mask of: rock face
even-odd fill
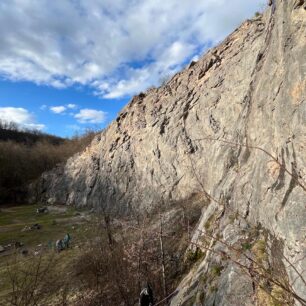
[[[300,272],[306,267],[306,194],[306,18],[305,1],[291,1],[277,0],[272,2],[265,13],[245,22],[222,43],[217,47],[212,49],[201,59],[173,77],[169,82],[157,89],[151,89],[135,97],[122,111],[114,122],[94,140],[87,150],[69,159],[65,166],[44,174],[32,191],[34,197],[44,202],[83,206],[99,206],[111,211],[124,214],[134,210],[142,211],[189,197],[195,193],[201,193],[212,201],[205,207],[193,241],[203,241],[203,235],[208,229],[207,223],[213,219],[213,228],[210,232],[219,233],[228,244],[235,245],[248,237],[248,229],[261,225],[258,235],[274,243],[267,235],[282,241],[281,252],[295,264]],[[171,305],[254,305],[254,281],[238,271],[238,267],[229,261],[225,261],[208,251],[202,260],[183,281]],[[214,290],[209,290],[202,280],[216,260],[222,265]],[[306,298],[306,290],[302,280],[298,278],[294,283],[294,290]],[[290,267],[286,269],[290,281],[296,279],[296,271]],[[212,239],[211,248],[223,248]]]

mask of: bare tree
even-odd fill
[[[6,299],[6,305],[21,306],[34,306],[43,304],[46,301],[63,285],[63,279],[59,282],[55,271],[56,261],[52,253],[46,256],[31,257],[25,260],[20,259],[16,253],[12,262],[8,262],[6,269],[7,273],[7,280],[12,290]]]

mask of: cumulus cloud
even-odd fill
[[[45,126],[46,125],[37,123],[34,115],[27,110],[23,108],[7,107],[0,107],[0,120],[2,120],[8,122],[15,122],[19,127],[24,128],[41,130],[45,128]]]
[[[76,109],[77,107],[77,105],[75,104],[67,104],[67,106],[66,104],[67,108],[72,109]]]
[[[107,113],[102,111],[91,109],[81,109],[78,113],[73,116],[79,121],[77,122],[88,124],[99,124],[105,122]]]
[[[49,107],[49,110],[54,113],[57,114],[65,114],[65,111],[68,110],[76,110],[78,106],[75,104],[65,104],[67,105],[63,105],[53,106]],[[43,105],[39,108],[42,110],[46,110],[48,108],[47,105]]]
[[[176,41],[163,51],[160,56],[158,61],[156,61],[141,68],[136,69],[130,68],[126,68],[128,78],[124,78],[120,80],[109,80],[108,83],[102,83],[102,86],[97,86],[96,94],[101,95],[105,98],[111,99],[118,98],[125,96],[129,96],[141,91],[153,85],[158,85],[162,80],[167,78],[176,72],[182,69],[184,63],[184,59],[191,57],[195,49],[194,45]]]
[[[52,106],[54,107],[50,107],[50,109],[53,113],[57,114],[61,114],[65,112],[66,108],[65,106]]]
[[[151,84],[163,75],[175,72],[188,60],[195,56],[208,44],[215,44],[263,5],[267,0],[246,1],[242,0],[232,0],[230,6],[226,0],[150,0],[139,0],[75,0],[71,1],[51,0],[0,0],[0,76],[12,80],[25,80],[60,88],[78,84],[91,86],[96,93],[105,97],[112,98],[132,94]]]

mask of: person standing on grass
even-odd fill
[[[64,238],[63,240],[64,244],[64,248],[69,248],[69,244],[71,239],[71,237],[69,233],[67,233]]]
[[[58,253],[64,249],[63,245],[63,241],[60,239],[56,241],[56,249]]]

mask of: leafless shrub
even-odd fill
[[[43,172],[51,169],[60,163],[65,161],[74,154],[85,149],[96,134],[94,131],[88,131],[84,134],[74,137],[70,140],[61,139],[48,135],[39,135],[28,132],[27,133],[14,130],[16,135],[8,138],[11,140],[0,140],[0,202],[22,202],[26,196],[27,190],[27,185],[33,180],[39,177]]]
[[[140,292],[146,282],[150,283],[153,289],[156,300],[161,300],[167,296],[169,291],[173,291],[178,282],[182,271],[184,252],[188,242],[184,239],[185,246],[179,250],[178,247],[182,241],[173,239],[167,232],[168,230],[167,225],[163,219],[163,215],[157,215],[153,221],[142,216],[138,216],[133,220],[111,220],[110,216],[105,216],[104,211],[95,224],[96,233],[92,234],[97,238],[89,241],[83,247],[82,255],[77,261],[74,266],[75,276],[80,282],[80,287],[87,292],[93,290],[96,294],[92,299],[93,303],[101,303],[98,305],[135,305],[138,300]],[[178,233],[186,232],[187,227],[183,224]]]
[[[27,306],[33,306],[47,304],[47,302],[63,285],[63,278],[59,277],[55,268],[57,262],[52,254],[43,257],[41,256],[27,258],[26,260],[22,259],[17,255],[15,255],[13,260],[8,263],[6,269],[7,281],[10,286],[10,292],[6,298],[6,302],[2,305]]]

